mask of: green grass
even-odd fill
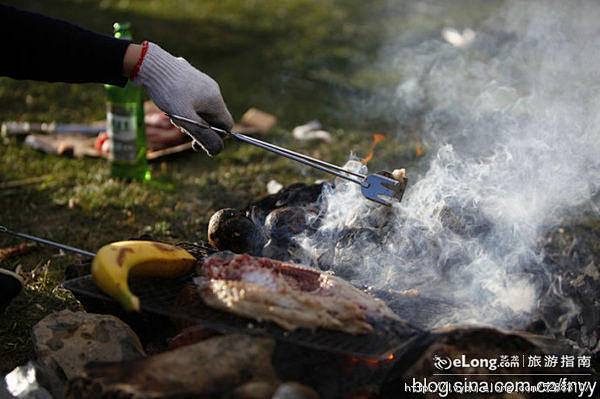
[[[258,0],[245,2],[236,0],[171,1],[75,0],[24,0],[3,2],[63,19],[109,35],[113,21],[130,21],[136,40],[150,40],[184,58],[219,81],[225,99],[236,120],[250,107],[257,107],[278,116],[279,125],[265,139],[334,163],[344,163],[351,153],[365,157],[375,132],[388,135],[387,144],[378,146],[371,170],[411,166],[416,159],[414,134],[388,122],[395,119],[374,117],[369,100],[376,94],[373,89],[385,87],[400,79],[396,71],[374,67],[382,40],[393,29],[437,36],[442,25],[466,18],[472,23],[484,17],[482,7],[456,6],[473,14],[449,14],[442,20],[433,15],[410,16],[402,2],[347,0]],[[128,182],[112,179],[106,161],[91,158],[74,159],[43,154],[24,145],[22,138],[4,137],[1,142],[0,181],[0,224],[12,229],[92,251],[109,242],[149,234],[158,239],[170,241],[205,239],[208,220],[216,210],[226,207],[243,208],[249,201],[265,194],[267,181],[274,179],[285,185],[298,181],[310,182],[326,176],[248,145],[227,141],[225,151],[213,160],[201,153],[189,152],[151,163],[153,183]],[[75,262],[78,256],[41,246],[29,254],[0,261],[0,267],[16,270],[27,280],[25,292],[9,305],[0,322],[0,373],[4,373],[34,356],[29,335],[32,326],[48,313],[65,308],[77,309],[81,305],[67,292],[58,288],[67,266]],[[105,93],[102,85],[33,82],[0,78],[0,120],[87,123],[105,119]],[[294,126],[318,118],[334,137],[334,144],[293,141],[290,131]],[[0,235],[0,248],[18,244],[23,240]]]

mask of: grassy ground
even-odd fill
[[[352,152],[363,157],[370,146],[372,133],[389,133],[392,127],[348,109],[347,101],[370,95],[367,89],[373,82],[366,68],[375,57],[383,29],[372,21],[385,11],[386,2],[294,0],[241,2],[237,1],[66,1],[54,0],[5,2],[77,23],[88,28],[109,34],[113,21],[131,21],[135,38],[155,41],[176,54],[181,55],[219,81],[226,100],[236,119],[251,105],[275,114],[280,123],[265,139],[342,164]],[[213,212],[224,207],[244,207],[249,200],[264,195],[267,181],[273,178],[286,185],[296,181],[312,182],[323,175],[242,144],[229,142],[224,152],[214,160],[199,153],[190,152],[152,163],[153,183],[124,182],[111,178],[106,161],[95,159],[74,159],[44,154],[25,146],[21,137],[3,137],[0,167],[0,224],[12,229],[92,251],[108,242],[148,234],[166,241],[205,239],[207,223]],[[8,306],[0,321],[0,373],[5,373],[33,356],[29,333],[33,325],[47,314],[65,308],[77,309],[80,305],[70,294],[58,287],[67,266],[77,260],[77,256],[49,247],[40,247],[31,253],[0,262],[0,267],[18,271],[26,281],[25,291]],[[83,123],[104,119],[105,93],[101,84],[74,85],[13,80],[0,77],[0,120],[45,121]],[[406,166],[415,159],[415,141],[408,131],[404,139],[390,137],[386,146],[378,146],[374,168]],[[290,132],[292,126],[318,118],[334,136],[334,144],[293,142]],[[0,248],[18,244],[23,240],[0,235]]]

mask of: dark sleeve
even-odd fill
[[[2,43],[2,55],[0,63],[0,76],[6,76],[17,79],[28,79],[55,82],[59,81],[76,83],[95,82],[124,86],[128,79],[122,76],[123,58],[130,41],[118,39],[91,31],[70,23],[39,14],[18,9],[0,4],[0,39]]]

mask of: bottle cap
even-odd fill
[[[115,22],[113,25],[114,35],[115,37],[120,38],[131,37],[131,23],[127,22]]]

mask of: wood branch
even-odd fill
[[[29,243],[24,243],[13,246],[0,249],[0,260],[6,259],[27,253],[34,249],[38,245],[35,243],[31,243],[27,242]]]

